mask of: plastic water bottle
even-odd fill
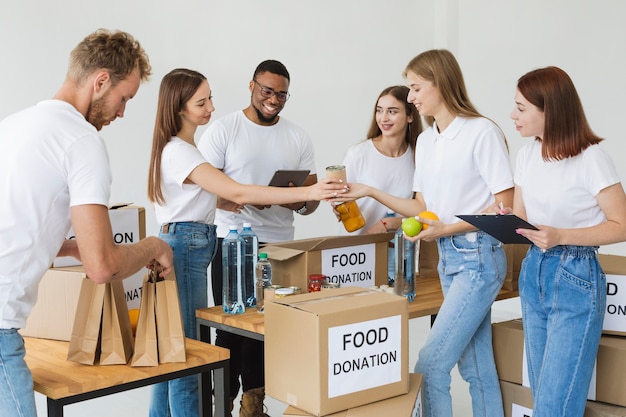
[[[264,288],[272,285],[272,269],[271,264],[267,256],[267,253],[259,253],[259,258],[258,262],[256,266],[256,308],[259,313],[264,313]]]
[[[397,295],[405,296],[409,302],[413,302],[415,295],[415,269],[416,243],[406,239],[404,236],[403,230],[400,226],[394,237],[395,261],[395,275],[394,290]]]
[[[395,255],[394,257],[395,250],[393,244],[394,240],[393,238],[388,247],[388,285],[392,287],[395,279]],[[389,208],[386,213],[385,218],[390,218],[395,217],[395,212]]]
[[[229,232],[224,239],[222,245],[223,284],[223,309],[225,313],[232,314],[241,314],[245,312],[245,285],[243,277],[243,240],[238,233],[236,224],[229,227]]]
[[[243,249],[243,275],[245,284],[244,295],[244,302],[247,307],[254,307],[256,304],[255,291],[255,276],[258,254],[258,238],[252,229],[250,223],[243,223],[243,228],[240,235],[244,242]]]

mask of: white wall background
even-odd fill
[[[54,94],[64,79],[69,51],[88,33],[100,27],[127,30],[140,41],[150,56],[154,75],[127,107],[126,116],[102,131],[110,153],[114,176],[112,203],[130,202],[147,207],[147,233],[156,234],[157,226],[146,195],[148,166],[158,87],[162,75],[177,67],[189,67],[207,75],[215,96],[215,118],[245,107],[249,102],[248,83],[257,64],[267,58],[279,59],[287,66],[292,76],[291,98],[282,114],[308,130],[315,144],[317,170],[322,173],[325,166],[341,161],[346,147],[365,137],[377,93],[388,85],[405,82],[400,75],[408,61],[423,50],[446,47],[457,54],[472,99],[481,112],[499,123],[506,133],[514,162],[517,150],[528,140],[519,138],[509,118],[517,78],[531,69],[554,64],[566,70],[575,82],[593,130],[607,139],[603,144],[612,154],[622,179],[626,180],[626,147],[623,136],[621,101],[626,94],[626,25],[626,3],[621,0],[527,0],[521,3],[496,0],[267,0],[263,1],[245,0],[110,0],[104,3],[87,0],[24,0],[0,3],[0,56],[2,60],[0,83],[0,118]],[[315,214],[297,219],[297,238],[335,234],[338,226],[328,207],[322,204]],[[626,255],[625,244],[603,247],[602,252]]]

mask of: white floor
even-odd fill
[[[149,388],[141,388],[124,393],[112,395],[71,405],[65,407],[65,417],[126,417],[147,416],[150,393]],[[471,417],[471,403],[467,385],[461,378],[455,368],[453,375],[451,390],[455,417]],[[410,346],[409,362],[411,371],[416,361],[419,349],[424,342],[430,326],[430,317],[411,319],[409,324]],[[498,322],[521,317],[521,311],[518,298],[508,300],[498,301],[494,304],[492,311],[492,322]],[[286,405],[267,396],[265,403],[268,409],[268,414],[273,417],[281,417],[285,409]],[[37,408],[39,417],[46,416],[46,397],[36,393]],[[238,397],[233,416],[238,416]]]

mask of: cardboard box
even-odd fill
[[[412,373],[409,376],[409,391],[407,394],[398,396],[357,407],[332,414],[326,417],[381,417],[385,416],[404,417],[423,417],[423,375]],[[313,415],[301,410],[292,406],[288,406],[282,417],[309,417]]]
[[[532,397],[530,388],[509,382],[500,380],[500,386],[504,410],[504,417],[532,417],[533,405]]]
[[[603,326],[603,333],[626,336],[626,257],[611,255],[599,255],[599,260],[602,268],[606,275],[607,283],[607,296],[606,309]]]
[[[523,371],[524,343],[522,321],[521,319],[517,319],[492,324],[492,339],[495,362],[499,379],[508,382],[521,385],[523,380]]]
[[[137,206],[127,205],[119,205],[109,210],[109,214],[115,243],[119,244],[126,243],[135,243],[146,237],[145,208]],[[58,257],[54,259],[53,267],[63,267],[81,265],[81,262],[72,257]],[[74,239],[75,237],[73,229],[71,227],[65,239]]]
[[[502,393],[504,410],[505,417],[532,417],[533,413],[533,403],[530,388],[504,381],[500,381],[500,385]],[[593,401],[587,401],[584,417],[626,417],[626,408],[619,406]]]
[[[26,326],[19,332],[25,336],[66,341],[70,340],[79,297],[82,280],[87,277],[82,265],[59,268],[51,268],[45,274],[39,284],[37,301],[27,320]],[[149,271],[144,268],[123,281],[128,309],[139,309],[144,274]]]
[[[393,233],[382,234],[329,237],[314,238],[269,244],[259,249],[259,252],[266,252],[272,265],[273,283],[285,286],[297,286],[305,290],[307,286],[308,276],[312,274],[325,274],[330,282],[338,282],[342,287],[355,286],[366,288],[387,284],[388,250],[388,241],[394,237]]]
[[[326,415],[407,393],[409,389],[408,368],[408,303],[405,297],[353,287],[336,289],[275,299],[265,304],[265,345],[266,393],[276,399],[316,416]]]
[[[594,373],[587,398],[594,401],[599,401],[615,405],[626,406],[626,349],[626,338],[613,336],[603,336],[600,341]],[[493,344],[495,361],[499,379],[528,387],[529,381],[526,369],[525,353],[523,343],[523,331],[521,319],[493,324]]]

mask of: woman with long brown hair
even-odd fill
[[[626,196],[612,160],[599,144],[602,140],[591,131],[572,80],[561,68],[547,67],[528,72],[518,80],[514,107],[511,116],[521,136],[535,138],[518,152],[515,174],[515,193],[513,211],[540,230],[521,229],[517,231],[533,242],[522,265],[519,282],[528,370],[534,406],[534,417],[582,417],[601,335],[606,301],[606,279],[597,259],[598,246],[626,240]]]
[[[154,206],[157,220],[161,225],[159,237],[171,245],[174,252],[174,269],[176,274],[186,338],[197,338],[195,314],[196,309],[208,307],[208,292],[207,269],[215,254],[217,241],[214,222],[217,195],[227,198],[240,206],[247,204],[284,204],[302,201],[323,200],[340,195],[346,188],[345,184],[339,184],[328,178],[308,187],[271,187],[239,184],[207,162],[196,147],[194,137],[197,127],[208,123],[214,110],[211,89],[206,77],[196,71],[185,69],[176,69],[164,76],[160,86],[149,174],[148,196]],[[192,376],[154,385],[149,416],[198,416],[198,386],[196,377]]]

